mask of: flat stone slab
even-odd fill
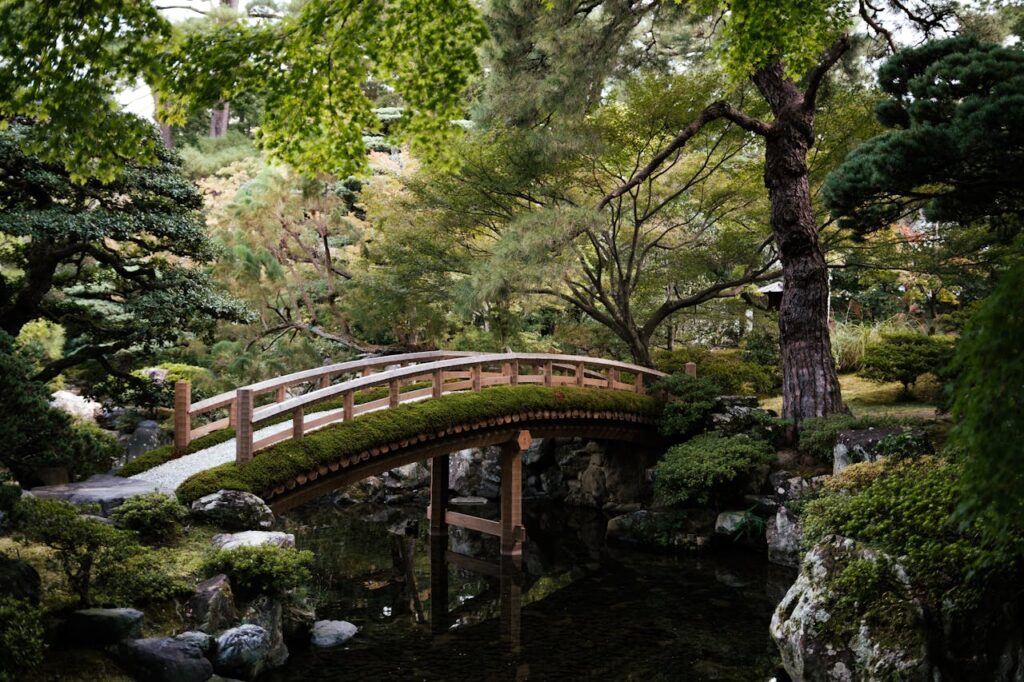
[[[245,532],[219,534],[212,537],[211,544],[218,549],[231,550],[241,547],[270,544],[285,548],[295,548],[295,538],[293,534],[281,532],[259,531],[243,531]]]
[[[487,498],[478,496],[462,496],[460,497],[456,497],[449,500],[449,504],[457,506],[476,506],[489,504]]]
[[[105,474],[99,474],[78,482],[32,488],[30,492],[37,497],[62,500],[76,505],[99,504],[101,514],[105,516],[130,497],[157,492],[173,493],[173,490],[167,490],[157,483],[144,480],[124,478]]]

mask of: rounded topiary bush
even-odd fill
[[[669,505],[694,504],[711,504],[716,507],[731,498],[738,497],[763,481],[774,458],[774,451],[769,443],[742,435],[726,437],[712,431],[669,449],[655,471],[655,495],[659,503]]]
[[[312,552],[281,547],[268,544],[215,551],[205,560],[204,569],[207,575],[226,574],[234,590],[246,597],[268,594],[278,594],[300,586],[310,579],[310,566],[313,560]]]
[[[158,542],[166,542],[173,539],[179,534],[183,520],[187,517],[188,510],[173,496],[161,493],[152,493],[129,498],[112,511],[110,516],[117,526],[137,533],[144,540]]]
[[[867,347],[859,374],[865,378],[881,383],[898,382],[903,385],[903,396],[909,396],[911,387],[922,374],[929,373],[940,373],[949,363],[953,356],[954,342],[948,337],[932,336],[911,332],[883,334],[881,342]]]
[[[718,386],[706,378],[694,377],[683,374],[675,374],[663,378],[652,389],[657,394],[663,394],[666,399],[659,421],[659,431],[668,438],[684,438],[699,432],[707,426],[712,411],[721,392]]]

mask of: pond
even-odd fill
[[[321,505],[293,511],[282,520],[300,547],[316,552],[315,586],[318,618],[349,620],[361,630],[343,649],[328,652],[294,651],[288,665],[268,678],[279,682],[312,679],[393,680],[737,680],[769,680],[777,663],[777,653],[767,634],[772,611],[794,577],[793,572],[769,565],[762,554],[727,547],[710,555],[673,557],[606,545],[603,538],[607,516],[597,512],[536,503],[523,507],[527,537],[521,560],[499,559],[497,538],[451,527],[448,546],[431,545],[423,507],[341,506]],[[497,509],[477,506],[470,513],[495,519]]]

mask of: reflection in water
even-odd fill
[[[286,520],[300,545],[316,552],[321,602],[317,617],[351,620],[361,631],[343,650],[330,652],[293,652],[289,666],[269,679],[438,680],[765,680],[776,658],[766,630],[776,598],[793,577],[788,571],[776,576],[758,554],[742,554],[708,557],[664,557],[604,545],[605,518],[598,512],[535,505],[524,510],[527,537],[521,557],[501,559],[497,539],[451,527],[449,540],[430,538],[422,508],[373,510],[363,505],[340,510],[326,505],[293,512]]]

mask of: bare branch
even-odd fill
[[[805,110],[814,110],[817,94],[824,77],[850,47],[849,36],[844,34],[831,45],[826,51],[808,77],[808,83],[803,98],[803,106]]]
[[[666,146],[657,153],[646,166],[634,174],[627,182],[605,195],[598,204],[598,209],[602,209],[615,199],[625,194],[641,183],[658,169],[663,162],[695,136],[708,124],[719,119],[726,119],[749,131],[764,136],[771,130],[769,125],[738,110],[725,101],[718,101],[709,105]]]

